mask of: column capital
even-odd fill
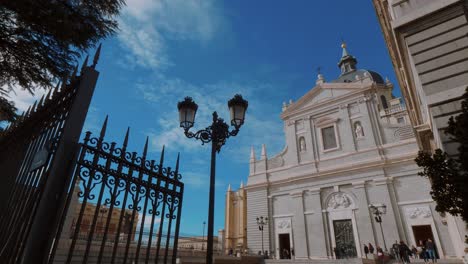
[[[303,196],[304,190],[297,190],[299,191],[294,191],[288,194],[290,195],[290,196],[294,198],[298,198]]]
[[[315,195],[320,194],[321,192],[321,188],[312,188],[314,189],[310,189],[308,190],[310,194]]]
[[[377,178],[373,180],[376,186],[382,185],[386,185],[392,182],[393,181],[393,177],[383,177],[381,178]]]
[[[354,188],[356,189],[361,188],[365,188],[366,182],[364,181],[358,181],[356,182],[352,182],[353,189]]]

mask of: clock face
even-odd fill
[[[322,131],[323,146],[324,150],[335,148],[337,147],[337,144],[335,134],[334,126],[330,126],[330,127],[323,128]]]

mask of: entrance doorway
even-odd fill
[[[439,258],[438,249],[437,251],[438,245],[435,244],[435,242],[432,230],[431,225],[419,225],[417,226],[412,226],[413,233],[415,241],[418,246],[420,245],[420,240],[424,244],[428,239],[432,240],[435,246],[435,252],[436,258]]]
[[[279,234],[279,251],[280,259],[290,259],[291,257],[290,239],[290,235],[288,234]]]
[[[336,259],[351,258],[357,257],[357,253],[356,248],[354,237],[352,221],[349,218],[344,220],[333,220],[333,224],[335,239],[335,246],[334,251]]]

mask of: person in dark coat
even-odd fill
[[[428,258],[426,248],[424,241],[420,240],[419,243],[419,247],[421,248],[420,255],[420,259],[424,259],[425,264],[427,261],[428,263]]]
[[[411,251],[407,245],[402,241],[400,241],[399,247],[399,251],[400,257],[404,264],[406,264],[410,263],[409,255],[411,254]]]
[[[369,250],[370,254],[374,254],[374,248],[372,244],[370,242],[369,245]]]
[[[395,242],[392,246],[393,253],[395,257],[395,258],[397,261],[401,261],[400,253],[399,252],[399,245],[398,241],[395,241]]]
[[[364,251],[366,259],[369,258],[367,256],[369,253],[369,249],[367,245],[365,243],[364,246]]]

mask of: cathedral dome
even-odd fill
[[[374,82],[380,84],[384,84],[384,80],[381,75],[373,71],[368,70],[364,69],[356,69],[357,60],[355,57],[349,54],[346,48],[346,44],[343,42],[341,46],[343,50],[342,56],[337,66],[341,69],[341,73],[338,79],[331,81],[334,83],[349,83],[357,81],[362,79],[369,78]]]

